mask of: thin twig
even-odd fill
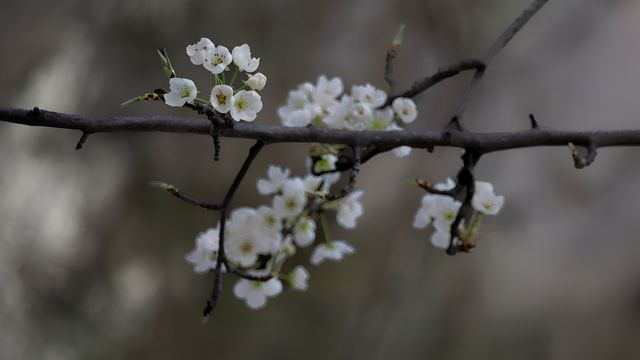
[[[84,130],[81,136],[76,145],[75,149],[78,150],[82,149],[83,145],[84,145],[88,138],[91,134],[91,132],[85,131]]]
[[[533,0],[529,7],[507,27],[489,49],[482,60],[485,66],[488,66],[491,61],[528,22],[549,0]],[[465,128],[462,118],[465,111],[471,99],[478,87],[479,83],[485,73],[484,69],[477,69],[471,82],[448,127],[461,130]]]

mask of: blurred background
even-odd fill
[[[451,258],[429,245],[430,233],[410,227],[423,193],[402,181],[416,176],[436,183],[454,175],[460,164],[460,150],[439,148],[432,154],[419,150],[403,160],[386,153],[363,166],[357,186],[364,190],[365,213],[356,232],[334,227],[335,236],[356,245],[357,253],[346,260],[311,268],[310,289],[305,293],[287,291],[256,313],[231,295],[232,277],[226,278],[222,300],[210,321],[203,325],[199,314],[211,287],[212,275],[195,275],[183,258],[193,247],[196,234],[218,222],[216,215],[187,205],[147,185],[150,180],[163,180],[203,199],[221,199],[252,141],[223,139],[222,161],[213,163],[211,139],[203,136],[144,133],[98,134],[90,137],[83,151],[74,151],[79,132],[0,123],[0,359],[170,359],[183,358],[252,359],[466,359],[640,359],[640,246],[638,228],[640,168],[638,164],[639,148],[601,149],[593,166],[576,171],[566,148],[524,149],[488,155],[481,160],[477,178],[495,183],[496,193],[506,195],[506,205],[499,216],[487,219],[478,249]],[[205,83],[205,72],[190,63],[183,49],[204,35],[229,48],[246,42],[261,60],[259,70],[269,77],[258,122],[277,124],[276,108],[285,102],[288,90],[323,74],[342,77],[347,85],[369,83],[385,89],[383,70],[386,49],[401,22],[408,28],[394,69],[401,90],[418,78],[465,57],[481,57],[500,32],[528,5],[529,0],[339,1],[154,1],[150,0],[56,1],[21,0],[0,2],[0,104],[92,115],[193,114],[152,102],[120,109],[123,100],[166,85],[154,48],[166,47],[179,74]],[[544,126],[561,129],[638,128],[638,84],[640,80],[640,2],[629,0],[552,0],[492,63],[466,115],[467,124],[476,131],[508,131],[528,128],[527,114],[533,111]],[[253,206],[269,201],[256,193],[255,182],[271,164],[285,165],[302,175],[307,144],[281,144],[267,147],[260,155],[234,201],[234,206]],[[439,129],[446,124],[471,77],[469,72],[416,97],[420,116],[410,129]],[[308,264],[309,251],[301,251],[294,262]]]

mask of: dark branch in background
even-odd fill
[[[222,288],[222,277],[223,265],[228,271],[251,280],[255,280],[256,278],[236,268],[227,261],[225,253],[225,226],[229,210],[229,206],[236,192],[254,160],[265,144],[258,140],[250,149],[248,154],[241,168],[238,172],[227,192],[219,208],[220,214],[220,218],[218,250],[218,255],[216,265],[214,272],[214,285],[210,296],[203,310],[203,316],[208,316],[215,307],[218,301]],[[268,280],[271,276],[260,277],[260,280],[264,281]]]
[[[90,132],[83,132],[81,136],[76,145],[75,149],[78,150],[82,149],[83,146],[88,138],[91,134]]]
[[[502,33],[489,49],[482,60],[486,67],[493,59],[508,43],[549,0],[534,0],[526,10],[510,24],[508,28]],[[484,74],[485,70],[483,67],[482,69],[477,69],[466,93],[463,98],[450,123],[450,128],[464,129],[464,125],[462,117]]]

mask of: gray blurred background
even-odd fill
[[[365,213],[356,232],[334,227],[335,236],[355,244],[358,253],[344,261],[311,268],[311,286],[307,293],[284,292],[261,311],[251,311],[231,294],[232,277],[227,278],[220,306],[205,326],[198,315],[211,288],[211,275],[195,275],[183,259],[198,232],[217,223],[215,215],[184,204],[147,185],[150,180],[163,180],[204,199],[221,199],[252,141],[223,139],[222,162],[212,162],[210,139],[204,136],[124,133],[92,135],[82,152],[73,151],[79,132],[0,124],[0,359],[378,359],[395,358],[408,359],[640,359],[640,238],[637,225],[640,208],[638,148],[602,149],[592,167],[576,171],[566,148],[523,149],[485,156],[478,167],[478,178],[493,182],[497,191],[508,199],[500,216],[486,220],[480,245],[471,254],[449,257],[429,245],[429,232],[410,227],[423,193],[401,181],[417,176],[434,182],[453,175],[460,165],[458,149],[437,149],[432,155],[418,150],[404,160],[385,154],[364,165],[357,185],[364,190]],[[401,22],[408,26],[395,68],[401,89],[413,81],[461,58],[481,56],[503,28],[528,5],[528,0],[344,1],[155,1],[151,0],[55,1],[22,0],[0,2],[0,104],[93,115],[192,114],[151,102],[120,109],[121,101],[166,84],[155,54],[155,47],[166,47],[180,75],[205,83],[204,71],[190,64],[183,49],[204,35],[230,48],[246,42],[261,60],[260,71],[269,76],[258,123],[277,123],[276,108],[285,102],[288,90],[321,74],[342,77],[348,86],[368,82],[385,89],[382,77],[386,48]],[[534,112],[544,126],[562,129],[637,128],[640,73],[640,2],[629,0],[556,0],[547,5],[492,64],[465,117],[470,127],[481,132],[526,129],[528,112]],[[439,129],[447,123],[471,75],[467,73],[415,98],[421,115],[411,129]],[[301,175],[307,145],[285,144],[269,146],[258,158],[233,204],[255,206],[268,200],[257,195],[255,182],[272,163],[288,166]],[[306,264],[310,251],[302,251],[294,261]]]

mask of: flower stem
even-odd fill
[[[233,86],[234,83],[236,78],[239,73],[240,69],[236,65],[234,73],[231,80],[229,84],[231,86]]]
[[[332,242],[333,238],[331,234],[330,228],[326,219],[325,213],[321,213],[319,216],[325,240],[329,245],[332,245]]]

